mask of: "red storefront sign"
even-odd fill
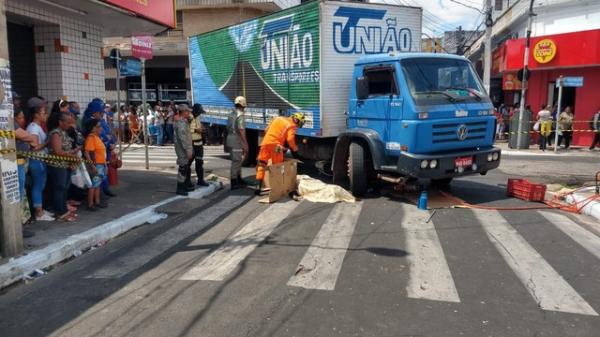
[[[110,4],[135,13],[145,18],[172,28],[176,28],[175,7],[175,0],[102,0],[105,2]]]
[[[152,38],[149,36],[132,36],[131,40],[132,50],[132,56],[136,58],[148,60],[152,59],[153,55],[152,48]]]
[[[529,68],[533,70],[540,69],[551,69],[576,67],[596,65],[600,65],[600,30],[590,30],[570,33],[543,36],[531,38],[531,45],[529,59]],[[508,40],[500,47],[494,51],[494,61],[498,60],[498,67],[494,64],[492,69],[499,72],[510,71],[517,71],[523,67],[523,58],[525,47],[525,38]]]

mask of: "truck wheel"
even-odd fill
[[[451,183],[453,178],[444,178],[442,179],[432,179],[432,185],[433,185],[439,189],[445,190],[449,189]]]
[[[367,173],[365,156],[366,152],[364,147],[361,143],[352,142],[349,149],[348,174],[349,172],[350,189],[353,195],[358,196],[364,195],[367,189]]]

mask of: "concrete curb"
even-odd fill
[[[144,224],[152,217],[157,215],[156,208],[176,200],[185,198],[181,196],[175,196],[157,203],[98,226],[94,228],[78,234],[73,235],[59,242],[57,242],[23,256],[10,260],[7,263],[0,265],[0,289],[23,279],[37,269],[43,269],[52,266],[73,256],[78,256],[82,251],[90,248],[101,242],[109,240]],[[194,199],[200,199],[209,195],[223,188],[223,182],[212,183],[208,186],[189,193],[188,197]]]
[[[581,209],[581,213],[592,217],[600,222],[600,200],[596,200],[591,202]],[[595,193],[595,187],[590,187],[579,191],[582,193],[574,193],[566,197],[566,201],[571,204],[576,204],[574,203],[580,202],[584,200],[591,195],[584,193],[589,190],[591,193]]]

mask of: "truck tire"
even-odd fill
[[[444,190],[445,190],[449,189],[450,185],[451,181],[452,183],[453,178],[445,178],[441,179],[432,179],[431,183],[433,185],[439,189]]]
[[[361,196],[365,194],[367,189],[367,179],[366,156],[366,151],[363,144],[355,142],[351,142],[349,150],[348,171],[350,186],[350,190],[354,196]]]

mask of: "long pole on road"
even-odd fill
[[[145,168],[149,171],[149,151],[148,147],[149,143],[148,130],[147,120],[148,114],[148,110],[146,107],[146,85],[145,64],[145,60],[143,57],[141,60],[141,71],[142,101],[143,123],[144,133],[145,155]]]
[[[483,76],[484,86],[488,95],[490,94],[491,68],[491,39],[493,22],[492,19],[492,9],[491,0],[486,0],[485,15],[486,15],[485,22],[486,27],[485,34],[484,57],[484,71]]]
[[[559,129],[559,125],[558,121],[561,110],[562,99],[563,85],[563,76],[561,75],[557,81],[558,86],[559,84],[558,99],[558,103],[556,115],[555,140],[554,152],[557,153],[558,149]]]
[[[122,113],[120,107],[120,81],[121,77],[120,70],[120,53],[116,52],[116,89],[117,93],[116,102],[117,111],[118,127],[118,139],[119,157],[122,161],[122,139],[123,135],[121,131],[122,129],[122,123],[121,118]]]
[[[528,14],[527,31],[525,50],[524,57],[524,62],[522,84],[520,102],[518,121],[518,128],[516,149],[521,149],[521,144],[523,129],[523,118],[525,110],[525,99],[527,87],[528,68],[531,33],[532,22],[535,15],[533,12],[534,0],[530,0],[530,5]]]

